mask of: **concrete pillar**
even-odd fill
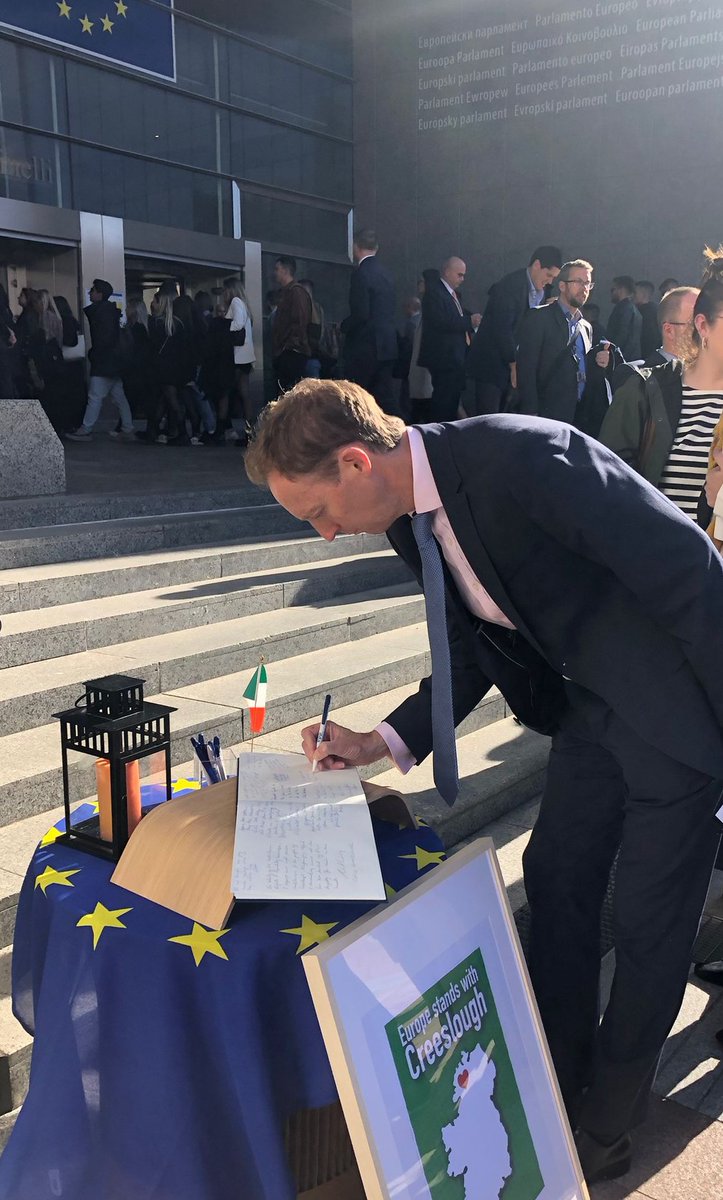
[[[100,278],[109,281],[114,289],[111,299],[125,312],[125,265],[123,219],[92,213],[80,212],[80,216],[82,300],[83,308],[89,303],[88,293],[94,278]]]
[[[254,318],[254,347],[256,359],[251,377],[251,396],[257,412],[263,404],[264,372],[263,320],[264,304],[264,294],[262,272],[262,252],[261,243],[247,240],[244,243],[244,267],[245,289]]]

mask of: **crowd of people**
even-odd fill
[[[620,275],[613,279],[606,322],[593,299],[593,264],[582,258],[566,260],[554,244],[536,247],[528,263],[492,284],[481,312],[470,312],[462,298],[467,264],[456,255],[422,272],[399,327],[395,280],[380,258],[375,232],[361,229],[354,236],[348,312],[340,324],[328,320],[310,279],[298,278],[295,258],[279,255],[261,321],[256,323],[241,277],[228,277],[214,295],[200,290],[192,299],[171,280],[160,287],[147,308],[141,296],[129,298],[122,315],[109,281],[95,279],[81,327],[65,297],[27,287],[18,295],[19,314],[11,313],[6,292],[0,287],[0,394],[38,398],[59,436],[72,441],[90,442],[106,398],[119,414],[112,436],[168,445],[246,444],[258,410],[249,386],[260,336],[264,342],[264,403],[306,378],[345,378],[364,386],[386,412],[413,424],[505,411],[565,420],[615,448],[627,462],[642,454],[643,472],[688,513],[694,516],[706,473],[706,455],[723,408],[723,374],[716,366],[716,342],[696,340],[700,289],[667,277],[657,291],[653,282]],[[639,424],[660,387],[668,405],[666,452],[660,428],[644,437]],[[718,259],[710,264],[711,275],[722,274]],[[649,377],[649,368],[667,366]]]
[[[558,246],[537,246],[527,264],[492,284],[482,313],[466,309],[462,293],[467,264],[455,255],[419,276],[416,296],[406,301],[404,329],[395,334],[395,281],[377,258],[378,243],[368,230],[355,237],[354,256],[357,264],[350,290],[350,316],[341,326],[354,331],[353,353],[344,354],[345,376],[368,390],[387,414],[413,424],[504,412],[543,417],[571,424],[610,447],[689,515],[707,528],[713,516],[706,494],[717,502],[723,439],[723,344],[714,321],[723,304],[723,250],[706,252],[707,264],[700,287],[667,277],[656,290],[654,283],[622,275],[613,278],[608,319],[602,324],[600,306],[592,302],[594,265],[582,258],[564,260]],[[394,376],[402,381],[394,391]]]
[[[113,285],[104,279],[94,279],[85,313],[88,342],[65,297],[26,287],[18,295],[19,315],[12,314],[6,292],[0,287],[0,393],[5,397],[37,398],[60,438],[78,442],[90,442],[106,399],[112,403],[119,419],[110,436],[171,445],[223,444],[228,440],[244,446],[253,416],[249,393],[249,375],[255,360],[253,315],[240,277],[228,277],[217,298],[202,290],[193,297],[180,293],[174,281],[163,283],[151,300],[150,313],[142,297],[128,298],[124,315],[113,299]],[[243,425],[239,434],[231,416],[239,413]]]

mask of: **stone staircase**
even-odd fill
[[[265,730],[256,747],[299,750],[301,727],[318,717],[323,692],[332,692],[334,719],[354,727],[370,729],[408,695],[429,668],[423,601],[405,567],[382,538],[356,534],[326,544],[260,493],[219,492],[168,496],[84,498],[15,502],[0,506],[0,870],[0,1147],[5,1143],[27,1088],[32,1041],[12,1016],[10,993],[11,946],[20,885],[38,840],[58,817],[62,794],[58,726],[50,714],[75,703],[87,679],[118,672],[144,677],[148,697],[174,706],[172,757],[179,771],[190,771],[189,735],[200,729],[219,734],[225,746],[239,748],[248,731],[239,699],[262,653],[269,666],[269,697]],[[507,714],[501,695],[493,693],[468,717],[458,734],[462,794],[451,810],[435,794],[429,761],[403,778],[385,762],[366,769],[365,774],[413,795],[415,812],[435,828],[451,849],[539,794],[547,751],[546,740],[521,729]],[[71,767],[73,795],[92,795],[94,772],[82,763]],[[503,869],[520,903],[519,854]]]

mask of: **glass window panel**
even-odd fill
[[[59,207],[72,207],[68,150],[67,145],[52,138],[8,129],[0,126],[0,197]]]
[[[13,43],[0,37],[0,119],[50,130],[54,130],[53,117],[52,72],[62,85],[62,60],[46,53]],[[64,107],[61,89],[56,107],[59,132],[66,132],[63,122]]]
[[[351,202],[352,186],[352,155],[350,146],[247,117],[231,117],[231,154],[232,172],[244,178],[324,197]]]
[[[347,217],[345,213],[333,212],[289,201],[285,201],[244,193],[242,201],[242,227],[245,238],[285,245],[296,246],[323,253],[345,254],[347,250]]]
[[[74,145],[71,155],[76,206],[87,211],[100,212],[139,221],[227,236],[231,236],[230,184],[226,181],[194,174],[179,168],[129,158],[122,155]]]
[[[178,85],[193,92],[212,98],[216,96],[214,45],[216,35],[202,27],[177,18],[175,22],[176,73]]]
[[[303,125],[315,131],[351,138],[351,85],[314,70],[278,57],[271,53],[229,39],[227,44],[229,67],[229,99],[231,103],[294,124]]]
[[[68,60],[66,65],[68,92],[69,132],[74,136],[113,147],[162,157],[173,161],[216,170],[216,137],[215,110],[205,104],[143,82]]]
[[[262,0],[234,0],[233,5],[226,0],[176,0],[176,10],[200,17],[223,28],[230,29],[256,41],[334,71],[352,76],[352,33],[350,13],[315,3],[314,0]]]

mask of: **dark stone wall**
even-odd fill
[[[395,270],[400,295],[413,294],[418,272],[455,252],[469,264],[464,301],[475,310],[496,278],[527,261],[536,243],[557,242],[566,257],[585,257],[596,266],[597,299],[606,316],[610,278],[623,273],[660,282],[669,274],[684,282],[698,282],[703,244],[723,241],[723,6],[688,0],[535,0],[355,0],[355,222],[377,228],[384,258]],[[444,128],[423,128],[425,122],[448,122]]]

